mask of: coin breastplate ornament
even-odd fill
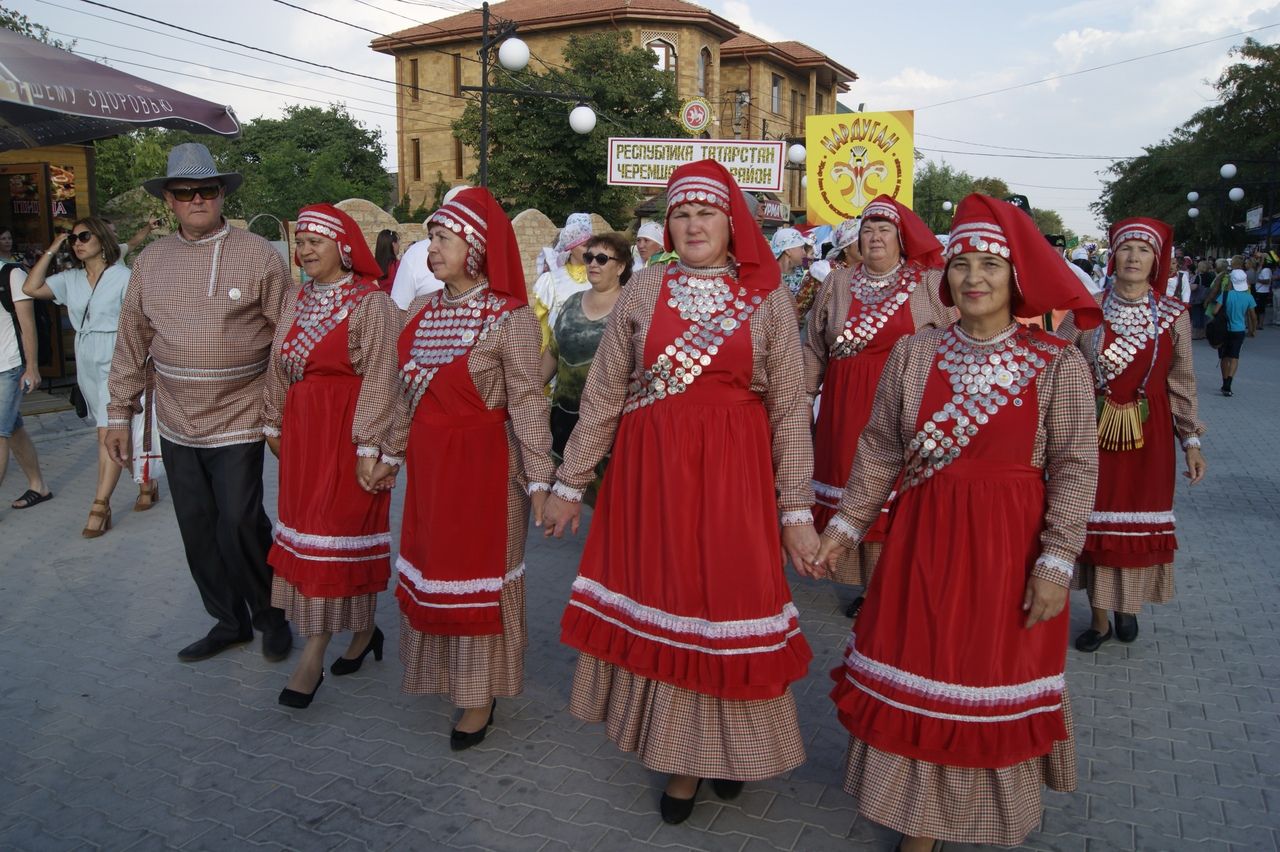
[[[407,362],[401,368],[401,378],[405,394],[410,396],[410,410],[414,409],[439,370],[463,356],[501,325],[511,313],[503,310],[507,300],[496,296],[482,284],[456,301],[449,300],[442,290],[434,294],[419,316]]]
[[[728,338],[745,325],[763,299],[760,295],[750,295],[747,289],[738,285],[730,268],[695,269],[677,265],[675,275],[668,274],[666,285],[669,295],[665,303],[691,326],[672,342],[642,374],[633,376],[623,408],[623,414],[686,391],[710,364]]]
[[[952,391],[950,401],[927,420],[908,445],[908,459],[904,476],[904,488],[923,482],[957,459],[985,425],[1007,405],[1024,406],[1023,395],[1046,365],[1054,350],[1049,344],[1041,343],[1016,324],[989,340],[979,341],[968,336],[955,324],[945,332],[936,350],[935,368],[946,376]]]
[[[304,378],[307,364],[314,349],[325,336],[346,320],[372,288],[367,282],[352,286],[352,275],[348,275],[331,284],[308,283],[300,296],[292,332],[282,343],[279,359],[291,384],[300,381]]]
[[[910,297],[920,283],[920,269],[913,267],[894,270],[891,276],[883,278],[866,274],[865,267],[859,266],[853,275],[850,284],[851,293],[858,303],[830,348],[828,358],[833,359],[852,357],[863,351],[898,311],[909,303]]]

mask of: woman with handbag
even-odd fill
[[[1176,472],[1175,441],[1182,445],[1189,482],[1198,483],[1207,471],[1199,442],[1206,429],[1198,417],[1189,314],[1183,302],[1162,295],[1170,260],[1172,229],[1160,220],[1137,218],[1116,222],[1109,231],[1115,283],[1099,295],[1105,323],[1096,330],[1081,332],[1075,340],[1093,369],[1097,402],[1098,489],[1074,587],[1087,589],[1092,609],[1092,626],[1076,637],[1076,649],[1091,653],[1112,638],[1132,643],[1138,635],[1137,614],[1145,603],[1166,603],[1174,596],[1173,561],[1177,544],[1172,513]]]
[[[98,217],[86,217],[75,221],[70,232],[57,235],[50,247],[40,258],[23,283],[23,293],[34,299],[53,300],[66,306],[75,333],[75,353],[77,385],[97,426],[98,442],[98,463],[95,495],[82,536],[86,538],[98,538],[112,527],[110,499],[121,474],[121,468],[108,455],[105,443],[107,428],[107,380],[114,350],[119,316],[130,274],[129,269],[120,263],[119,247],[108,222]],[[69,271],[50,274],[50,266],[59,251],[70,239],[75,266]],[[158,498],[158,483],[151,480],[141,485],[135,509],[150,508]]]

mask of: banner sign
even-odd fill
[[[1246,229],[1251,230],[1262,228],[1262,222],[1263,206],[1260,205],[1250,209],[1246,213]]]
[[[609,142],[608,185],[665,187],[672,172],[679,166],[704,159],[713,159],[725,166],[743,190],[777,192],[782,190],[785,159],[783,140],[763,140],[651,139],[610,137]]]
[[[807,178],[807,218],[810,223],[835,225],[861,214],[862,209],[877,196],[885,193],[911,208],[914,167],[914,116],[912,111],[809,116],[806,120]]]

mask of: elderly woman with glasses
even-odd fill
[[[821,395],[814,437],[815,525],[820,531],[829,523],[841,498],[857,443],[869,416],[871,404],[893,345],[900,339],[927,327],[944,327],[954,320],[954,311],[940,302],[939,288],[942,245],[916,213],[889,196],[879,196],[865,208],[858,229],[843,223],[835,232],[839,243],[854,233],[862,262],[833,272],[819,290],[806,327],[804,354],[806,387],[811,396]],[[852,548],[833,575],[837,583],[867,587],[882,545],[888,508],[856,548]],[[856,596],[845,613],[852,618],[864,598]]]
[[[108,393],[107,386],[116,340],[120,312],[130,275],[128,268],[119,263],[120,251],[109,223],[97,216],[77,219],[69,233],[60,233],[30,272],[22,286],[23,294],[35,299],[54,300],[66,306],[75,335],[76,381],[97,427],[98,457],[96,491],[86,524],[81,534],[85,538],[100,537],[111,528],[110,499],[118,482],[122,468],[111,459],[106,446]],[[69,239],[75,264],[72,270],[50,274],[52,260]],[[157,494],[155,480],[140,485],[139,505],[149,508]]]
[[[720,164],[706,159],[675,170],[668,185],[667,242],[679,252],[680,261],[648,268],[632,279],[609,321],[584,389],[578,425],[569,441],[544,518],[549,536],[578,529],[583,491],[606,452],[613,451],[562,627],[562,641],[580,651],[569,710],[583,720],[606,723],[606,733],[622,750],[637,752],[646,767],[669,776],[659,807],[663,820],[679,824],[691,815],[701,779],[709,779],[720,798],[734,798],[745,783],[790,771],[805,759],[790,683],[803,677],[811,658],[781,565],[783,548],[799,570],[813,574],[817,540],[811,517],[809,407],[803,391],[794,301],[732,175]]]
[[[1066,606],[1074,561],[1081,548],[1097,475],[1090,374],[1080,351],[1059,337],[1014,322],[1056,309],[1075,309],[1077,326],[1089,328],[1101,321],[1095,302],[1021,210],[988,196],[970,195],[957,208],[948,246],[943,301],[959,309],[958,323],[903,338],[892,348],[838,511],[824,532],[819,561],[828,569],[874,525],[891,490],[901,489],[889,515],[887,538],[831,692],[841,724],[850,732],[844,789],[857,798],[860,815],[900,831],[902,852],[928,852],[939,841],[1016,846],[1041,822],[1041,787],[1072,791],[1076,784],[1075,751],[1064,674],[1069,617]]]
[[[537,519],[553,478],[547,404],[540,375],[538,322],[527,302],[523,269],[514,231],[500,205],[485,188],[467,188],[428,218],[430,268],[445,289],[414,299],[397,345],[404,393],[383,460],[384,471],[403,461],[408,475],[396,591],[401,610],[400,652],[404,668],[402,690],[417,694],[446,694],[461,713],[449,737],[452,750],[465,750],[482,742],[494,718],[497,697],[515,697],[522,691],[526,645],[524,548],[531,502]]]
[[[584,256],[590,289],[570,296],[560,312],[555,325],[551,345],[542,357],[543,380],[556,379],[551,399],[552,452],[557,461],[562,460],[564,449],[577,422],[582,391],[609,318],[632,272],[628,259],[628,241],[618,233],[596,235],[586,244]],[[594,481],[583,500],[594,506],[596,486]],[[603,475],[605,460],[601,461],[597,474]]]

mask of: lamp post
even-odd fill
[[[589,134],[595,127],[597,117],[582,95],[565,94],[489,86],[489,74],[494,46],[498,46],[498,63],[509,72],[521,71],[527,66],[530,56],[528,45],[514,36],[518,26],[512,21],[501,21],[496,27],[492,26],[489,3],[485,1],[482,5],[482,38],[479,52],[481,68],[481,86],[459,86],[461,91],[480,92],[480,111],[478,183],[487,187],[488,174],[489,94],[504,94],[522,97],[539,97],[578,103],[569,115],[569,124],[574,131],[583,135]]]

